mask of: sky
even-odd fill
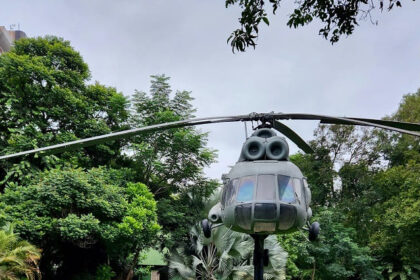
[[[338,116],[380,118],[395,112],[403,95],[415,92],[420,86],[420,4],[413,1],[402,2],[403,8],[394,8],[391,12],[373,13],[373,20],[379,24],[372,24],[370,20],[362,21],[351,36],[342,38],[339,43],[332,45],[317,34],[321,24],[315,22],[298,30],[286,27],[287,17],[292,11],[294,2],[285,0],[276,16],[270,15],[270,27],[262,26],[256,50],[249,49],[244,53],[233,53],[226,41],[231,32],[239,26],[237,20],[240,15],[239,7],[225,8],[223,0],[37,0],[0,0],[0,25],[19,24],[29,37],[56,35],[70,41],[72,45],[83,57],[90,67],[92,80],[114,87],[128,97],[136,90],[148,91],[150,84],[150,75],[164,74],[170,77],[173,90],[187,90],[192,92],[198,117],[241,114],[256,112],[314,113]],[[238,159],[245,136],[243,123],[202,126],[198,129],[209,133],[208,147],[218,150],[218,162],[205,169],[205,173],[211,178],[220,178]],[[313,121],[287,121],[305,140],[311,140],[318,123]],[[298,151],[297,147],[290,143],[292,154]]]

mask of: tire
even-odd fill
[[[311,241],[315,241],[317,238],[320,232],[320,224],[317,222],[315,222],[311,224],[309,231],[309,240]]]
[[[206,238],[210,238],[211,236],[211,226],[212,224],[206,219],[205,219],[201,221],[201,225],[203,232],[203,233]]]

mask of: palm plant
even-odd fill
[[[248,235],[232,231],[222,226],[213,230],[211,238],[205,238],[202,232],[201,227],[197,225],[193,227],[190,233],[191,243],[188,247],[178,247],[176,251],[171,253],[169,264],[171,279],[179,279],[220,280],[253,279],[253,268],[252,261],[254,242],[252,238]],[[264,279],[285,279],[285,265],[287,257],[287,253],[281,248],[274,236],[267,238],[265,242],[265,248],[269,250],[269,265],[265,268]]]
[[[30,280],[42,278],[38,266],[38,262],[41,256],[41,251],[33,245],[26,241],[19,240],[18,236],[13,232],[13,228],[10,224],[3,227],[0,231],[0,280],[18,280],[24,277]]]

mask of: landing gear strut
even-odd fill
[[[268,256],[268,250],[264,250],[264,241],[267,236],[268,235],[251,235],[254,239],[255,243],[254,250],[253,262],[254,266],[254,280],[263,280],[264,268],[264,266],[267,266],[269,261]]]

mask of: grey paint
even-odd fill
[[[233,166],[228,174],[224,175],[224,181],[225,183],[223,191],[227,193],[221,197],[221,202],[215,205],[209,212],[208,219],[214,223],[222,223],[227,227],[235,231],[252,234],[264,234],[285,233],[297,230],[305,225],[307,221],[312,215],[312,211],[309,207],[310,201],[310,190],[303,183],[304,176],[298,167],[287,159],[279,160],[246,160],[246,156],[241,156],[239,161]],[[279,175],[288,176],[299,182],[300,192],[295,189],[296,186],[293,180],[293,194],[296,201],[288,203],[280,200],[279,189],[277,177]],[[253,198],[244,202],[237,200],[240,186],[233,183],[236,182],[240,183],[241,178],[247,177],[251,176],[256,179],[253,186]],[[277,138],[276,133],[272,130],[262,129],[255,132],[252,137],[246,140],[241,151],[241,155],[246,155],[246,149],[251,148],[247,144],[250,140],[254,141],[259,139],[268,140]],[[275,188],[275,193],[273,198],[271,191],[262,195],[258,193],[261,179],[260,175],[272,175],[272,181],[262,181],[263,190],[267,190],[264,186],[268,186],[266,183]],[[255,135],[265,135],[266,139]],[[232,189],[234,194],[226,195],[230,193]],[[287,148],[287,142],[284,143]]]

